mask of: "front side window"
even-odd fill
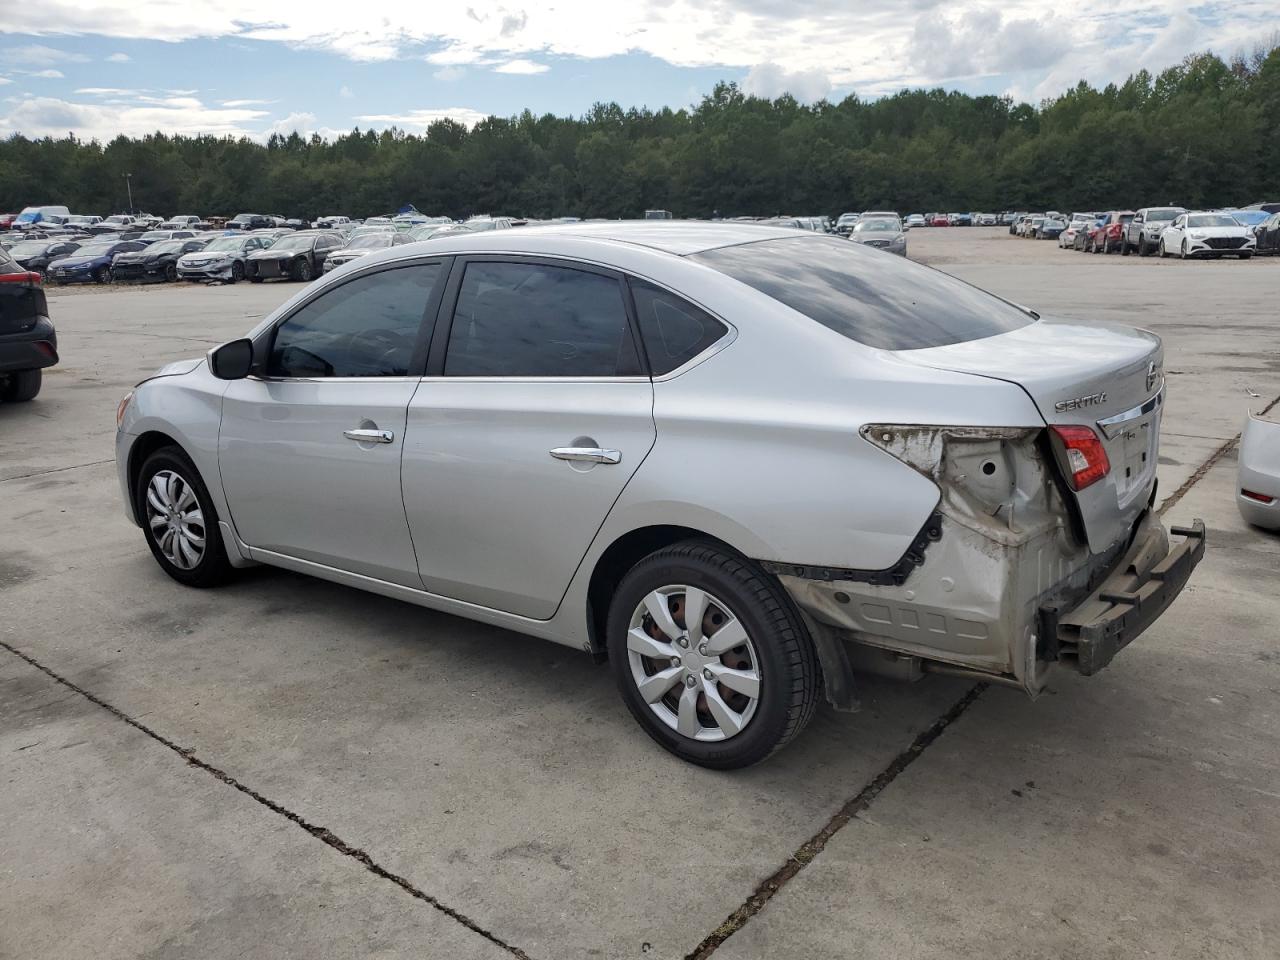
[[[690,257],[763,293],[836,332],[872,348],[891,350],[918,349],[976,340],[1016,330],[1033,322],[1033,318],[1005,301],[945,274],[859,244],[824,237],[768,240],[712,249]]]
[[[661,376],[688,362],[720,339],[727,331],[723,324],[698,307],[646,281],[631,279],[629,283],[635,306],[641,335],[653,375]]]
[[[480,377],[608,377],[639,374],[638,358],[630,333],[620,283],[614,278],[577,269],[525,262],[471,262],[466,267],[451,326],[444,368],[445,376]]]
[[[440,268],[437,263],[394,268],[359,277],[329,290],[302,307],[277,327],[266,374],[273,377],[373,377],[406,376]]]

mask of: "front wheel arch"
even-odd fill
[[[130,508],[135,521],[140,524],[142,520],[136,495],[137,488],[142,466],[153,452],[168,446],[178,447],[190,460],[190,455],[175,438],[161,431],[148,431],[138,436],[129,451],[128,468],[127,474],[129,483],[128,492]]]

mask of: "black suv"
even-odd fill
[[[47,302],[39,274],[20,267],[5,250],[0,249],[0,401],[29,401],[39,393],[42,380],[42,369],[58,363],[56,334],[48,315]]]

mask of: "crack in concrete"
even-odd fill
[[[219,768],[197,757],[193,749],[182,747],[92,693],[69,680],[4,640],[0,640],[1,647],[58,682],[182,757],[190,765],[196,767],[290,821],[337,852],[358,862],[371,873],[394,884],[409,895],[429,905],[520,960],[530,960],[528,954],[498,937],[461,912],[420,889],[406,878],[390,871],[376,862],[366,851],[352,846],[328,829],[310,822],[277,802],[266,797]]]
[[[974,703],[989,685],[979,681],[919,735],[856,795],[845,803],[814,836],[800,846],[782,866],[759,885],[746,901],[686,956],[685,960],[706,960],[730,937],[760,912],[781,889],[820,854],[834,835],[865,809],[954,722]]]
[[[16,480],[31,478],[88,467],[107,464],[116,462],[114,458],[55,468],[23,474],[6,477],[0,477],[0,483]]]

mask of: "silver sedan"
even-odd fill
[[[1177,596],[1203,551],[1203,524],[1168,535],[1152,510],[1164,386],[1159,338],[1135,329],[1047,320],[943,274],[855,243],[774,226],[656,222],[582,224],[458,235],[376,251],[313,282],[240,339],[160,370],[120,402],[116,457],[125,508],[166,574],[193,588],[215,584],[256,563],[275,565],[572,646],[610,663],[623,699],[647,734],[677,756],[714,768],[756,763],[801,733],[823,697],[839,709],[857,705],[856,668],[915,678],[932,671],[986,678],[1038,694],[1057,670],[1096,673]]]
[[[853,227],[848,239],[854,242],[900,255],[905,257],[907,252],[907,237],[902,222],[895,217],[883,217],[869,216],[864,214],[863,218]]]

